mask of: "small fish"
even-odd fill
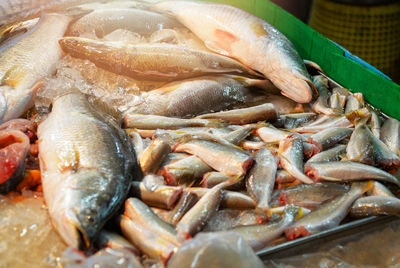
[[[376,112],[372,111],[370,111],[371,115],[371,118],[370,125],[372,133],[380,140],[381,124],[379,117]]]
[[[356,200],[352,206],[350,211],[350,215],[354,217],[366,217],[382,215],[393,215],[400,216],[400,199],[395,197],[385,196],[370,196],[366,197],[362,197]]]
[[[301,113],[281,114],[279,119],[283,121],[283,128],[288,129],[292,129],[298,127],[307,123],[311,121],[315,121],[316,115],[317,114],[308,112],[309,113]]]
[[[230,123],[231,124],[243,124],[254,123],[260,121],[275,121],[278,117],[278,110],[272,105],[274,104],[266,103],[261,105],[255,106],[249,108],[245,108],[227,111],[213,113],[201,115],[196,117],[202,119],[219,119]]]
[[[321,152],[321,150],[320,146],[316,145],[316,144],[304,141],[303,142],[303,151],[304,157],[308,159],[317,154]]]
[[[41,171],[44,197],[54,226],[66,243],[70,246],[83,249],[89,248],[97,235],[106,222],[122,204],[128,194],[131,181],[141,179],[140,169],[128,136],[119,127],[115,119],[92,106],[84,95],[73,92],[59,97],[54,101],[51,113],[38,127],[40,169]]]
[[[158,170],[161,164],[164,160],[167,155],[171,152],[171,148],[169,144],[161,139],[156,139],[152,141],[152,142],[143,152],[140,158],[139,157],[139,162],[142,170],[145,175],[148,174],[155,174]]]
[[[132,253],[136,256],[140,256],[140,251],[133,245],[123,237],[116,233],[105,230],[102,230],[99,234],[99,235],[96,242],[96,244],[101,248],[124,249],[129,251]]]
[[[343,114],[343,110],[346,102],[346,96],[344,96],[338,93],[333,93],[330,97],[330,106],[332,109],[340,111],[341,114]]]
[[[191,185],[199,179],[206,173],[211,171],[213,169],[199,158],[195,156],[190,156],[177,161],[164,166],[160,172],[162,174],[169,185],[183,185],[181,184]]]
[[[169,83],[161,87],[148,92],[146,94],[142,94],[140,102],[130,107],[128,113],[133,113],[148,114],[177,117],[182,117],[195,116],[203,114],[232,108],[238,105],[255,105],[259,102],[267,102],[267,97],[250,87],[255,80],[249,78],[221,75],[219,76],[203,76]]]
[[[140,200],[136,198],[130,198],[125,201],[125,210],[124,215],[137,223],[139,223],[169,242],[177,246],[181,245],[176,238],[176,231],[174,227],[160,218],[144,203]]]
[[[309,138],[309,142],[318,146],[319,150],[320,151],[324,151],[330,148],[343,140],[347,138],[352,134],[353,130],[353,129],[349,128],[334,127],[327,129],[326,129],[314,134]]]
[[[375,180],[380,180],[390,182],[400,186],[400,180],[388,173],[380,169],[367,165],[359,163],[348,161],[344,161],[336,162],[332,161],[333,162],[324,162],[317,163],[315,162],[309,163],[305,166],[306,174],[315,181],[319,181],[326,180],[330,181],[339,182],[374,179]]]
[[[160,171],[166,166],[170,164],[174,163],[180,160],[190,156],[189,154],[183,153],[171,153],[167,155],[164,161],[160,166]]]
[[[125,129],[126,133],[128,134],[131,139],[133,145],[138,158],[140,158],[140,157],[145,149],[145,145],[143,140],[139,133],[135,130],[129,129]]]
[[[209,219],[206,225],[203,230],[203,232],[210,232],[223,231],[231,229],[240,226],[254,225],[259,223],[258,222],[257,216],[254,212],[254,210],[246,210],[224,209],[220,209]]]
[[[220,208],[235,209],[239,210],[254,209],[256,206],[256,204],[252,198],[247,195],[240,192],[225,190],[223,190],[223,194],[222,199],[220,204]],[[198,197],[202,197],[211,189],[195,187],[191,187],[186,190],[195,193]]]
[[[171,19],[160,14],[144,10],[132,8],[113,7],[103,8],[94,10],[76,21],[70,25],[66,36],[78,36],[91,34],[95,37],[102,38],[117,29],[123,29],[143,35],[149,35],[155,31],[161,29],[179,27],[179,23]]]
[[[246,182],[247,191],[251,196],[257,203],[256,209],[263,218],[268,211],[270,207],[270,202],[273,189],[274,188],[277,169],[278,164],[278,160],[268,148],[262,148],[258,150],[254,157],[254,163],[247,175]]]
[[[268,103],[272,103],[276,108],[280,114],[299,113],[307,112],[311,112],[311,110],[307,105],[303,105],[292,100],[291,99],[281,95],[270,94],[266,94],[265,97],[265,102]]]
[[[181,219],[178,223],[176,227],[178,234],[178,238],[182,241],[192,237],[197,233],[203,228],[207,221],[217,210],[219,206],[220,202],[222,198],[222,189],[231,184],[231,182],[225,182],[215,186],[207,191],[199,200]]]
[[[380,134],[381,134],[381,139],[388,147],[391,151],[398,155],[400,155],[400,125],[399,121],[393,118],[390,118],[386,120],[382,126]]]
[[[345,114],[347,114],[349,113],[360,109],[364,107],[363,106],[358,99],[353,95],[348,95],[346,99]]]
[[[183,193],[180,199],[176,205],[175,206],[173,210],[169,211],[167,218],[167,221],[176,226],[181,219],[186,213],[188,211],[195,205],[199,198],[196,194],[190,192],[186,192],[184,193]]]
[[[277,170],[275,182],[278,184],[282,184],[291,183],[295,182],[297,179],[286,171],[282,169],[278,170]]]
[[[257,135],[265,142],[268,143],[278,143],[282,140],[286,138],[288,136],[292,134],[289,132],[278,129],[272,126],[264,126],[266,127],[262,127],[256,130]]]
[[[266,247],[270,243],[272,242],[282,234],[286,228],[292,225],[295,221],[302,217],[304,213],[301,208],[289,205],[285,207],[283,218],[278,222],[265,224],[253,225],[242,226],[236,227],[227,231],[238,234],[245,240],[254,251],[260,250]]]
[[[267,143],[266,143],[262,141],[254,141],[244,140],[240,143],[240,147],[241,147],[246,150],[258,150],[262,148],[263,147],[267,146]]]
[[[200,184],[201,184],[202,187],[207,188],[211,188],[218,184],[229,180],[233,178],[231,176],[223,175],[225,174],[218,172],[212,171],[205,174],[204,174],[203,178]]]
[[[325,183],[302,184],[280,190],[279,199],[282,205],[291,204],[313,210],[323,203],[347,192],[349,189],[346,185],[324,182]]]
[[[53,72],[56,63],[61,56],[62,52],[57,43],[58,39],[62,37],[71,19],[70,17],[58,14],[43,14],[37,25],[18,39],[13,44],[3,47],[0,51],[0,123],[12,119],[19,117],[33,105],[33,101],[37,90],[42,84],[41,79],[49,74]],[[43,47],[46,47],[46,53],[44,53]],[[41,43],[41,46],[36,45]]]
[[[305,175],[303,171],[304,170],[303,161],[303,144],[302,139],[295,135],[291,135],[280,141],[279,146],[278,155],[279,153],[280,164],[288,173],[292,175],[297,179],[303,182],[308,184],[314,182],[310,178]]]
[[[23,180],[24,176],[26,157],[29,151],[30,147],[30,141],[27,135],[22,132],[18,130],[2,129],[4,130],[0,130],[0,194],[6,194],[17,187],[18,184]],[[0,127],[5,125],[3,123]]]
[[[160,236],[142,224],[138,223],[136,219],[134,220],[122,215],[120,218],[120,227],[122,232],[124,236],[144,253],[150,257],[160,259],[164,262],[167,262],[168,260],[173,254],[176,248],[176,246]]]
[[[327,78],[322,75],[317,75],[313,77],[313,82],[319,94],[317,100],[312,104],[312,108],[316,113],[323,114],[330,116],[334,116],[339,114],[342,112],[341,111],[337,109],[333,109],[328,105],[328,101],[330,97],[330,94],[328,82],[329,82]]]
[[[127,113],[124,118],[124,128],[134,128],[151,130],[152,129],[175,129],[185,127],[220,127],[224,125],[220,120],[204,119],[198,119],[194,118],[192,119],[186,119],[167,117],[155,115],[149,115],[135,114]]]
[[[88,59],[99,67],[125,76],[147,80],[171,81],[180,79],[215,73],[231,73],[256,75],[255,73],[238,62],[232,59],[213,53],[201,50],[192,49],[170,44],[163,43],[147,44],[129,44],[122,42],[98,41],[90,39],[77,37],[64,37],[59,40],[60,47],[66,52],[77,58]]]
[[[338,226],[342,220],[346,217],[349,209],[355,200],[361,196],[372,187],[372,181],[362,183],[358,182],[353,183],[349,191],[337,197],[331,201],[322,205],[299,220],[285,230],[286,239],[292,240],[299,237],[307,236],[311,234],[316,233]]]
[[[346,145],[339,144],[339,145],[325,151],[319,153],[313,156],[307,161],[305,165],[309,163],[316,162],[323,162],[340,161],[342,157],[346,156]]]
[[[183,191],[182,187],[164,186],[160,185],[154,189],[147,189],[143,183],[133,181],[131,185],[130,195],[136,197],[140,199],[149,206],[166,209],[172,209],[177,201],[178,201]]]
[[[198,157],[202,160],[208,165],[218,171],[226,175],[231,176],[243,176],[251,166],[253,161],[253,157],[241,150],[236,148],[230,147],[214,142],[207,141],[203,140],[193,140],[186,143],[178,145],[175,149],[176,152],[186,152],[194,155]]]
[[[367,193],[368,196],[384,196],[395,197],[395,195],[385,186],[381,183],[377,181],[374,181],[374,183],[372,189],[369,191]]]
[[[321,117],[318,121],[322,123],[318,124],[317,121],[312,123],[311,124],[302,126],[291,130],[291,131],[301,133],[317,133],[326,129],[328,129],[334,127],[338,127],[349,128],[353,127],[353,123],[350,122],[346,117],[347,116],[343,116],[332,119],[331,117]]]
[[[224,139],[231,143],[235,145],[237,145],[248,136],[249,136],[254,129],[256,129],[256,126],[254,125],[248,125],[242,127],[227,134],[223,136]]]
[[[376,166],[381,166],[386,169],[395,169],[400,166],[400,158],[397,154],[392,152],[382,141],[375,137],[369,128],[364,124],[359,123],[351,137],[346,150],[346,155],[348,160]]]
[[[164,12],[171,15],[202,39],[207,47],[213,51],[236,59],[255,70],[259,71],[275,84],[282,92],[282,94],[300,103],[309,103],[312,98],[312,93],[315,87],[311,81],[303,62],[293,45],[287,38],[276,29],[266,22],[254,15],[232,6],[212,3],[167,1],[156,4],[152,8],[157,11]]]

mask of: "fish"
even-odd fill
[[[305,165],[308,165],[308,163],[317,162],[323,162],[340,161],[346,154],[346,147],[348,146],[341,144],[338,145],[332,148],[321,152],[313,156],[307,161]]]
[[[326,129],[328,129],[334,127],[352,128],[354,126],[352,122],[347,119],[346,116],[342,116],[335,118],[331,119],[333,118],[326,116],[328,117],[322,117],[314,122],[310,124],[299,127],[291,130],[291,131],[301,133],[317,133]]]
[[[5,45],[9,44],[24,34],[29,31],[36,25],[39,20],[39,18],[35,18],[28,20],[19,22],[12,25],[8,27],[0,27],[0,49]]]
[[[0,194],[6,194],[12,190],[14,190],[17,186],[24,178],[25,166],[26,158],[30,149],[30,141],[27,135],[20,131],[15,129],[6,129],[0,130]],[[0,124],[0,126],[0,128],[5,126]]]
[[[379,117],[376,112],[372,111],[370,111],[371,115],[371,118],[370,125],[372,133],[379,139],[380,139],[381,125],[381,123]]]
[[[227,209],[223,209],[217,211],[208,221],[206,225],[203,230],[203,232],[210,232],[223,231],[231,229],[236,227],[241,226],[253,225],[258,224],[257,216],[253,210],[241,210]]]
[[[279,157],[279,162],[283,169],[293,176],[297,179],[305,183],[309,184],[314,182],[309,177],[304,174],[303,169],[304,171],[303,160],[303,144],[301,138],[293,134],[280,141],[278,153]]]
[[[278,169],[276,173],[275,183],[280,184],[292,183],[296,181],[297,179],[293,176],[284,170],[282,169]]]
[[[142,170],[145,175],[148,174],[155,174],[158,170],[161,164],[164,160],[167,155],[171,152],[171,148],[169,144],[161,139],[156,139],[152,141],[152,142],[143,152],[140,158],[139,157],[139,162]]]
[[[345,193],[349,191],[349,187],[345,185],[333,183],[325,182],[323,183],[305,184],[295,185],[295,186],[280,190],[279,199],[282,205],[290,204],[301,207],[307,208],[312,210],[317,208],[325,202]]]
[[[179,199],[183,191],[182,187],[178,187],[158,185],[158,186],[149,190],[145,184],[139,182],[133,181],[131,184],[130,196],[138,197],[142,201],[149,206],[165,209],[172,209],[176,203]]]
[[[59,44],[65,52],[77,58],[88,59],[99,67],[121,75],[146,80],[172,81],[174,80],[216,73],[220,74],[225,73],[246,74],[256,76],[254,72],[235,60],[210,52],[183,47],[171,44],[161,43],[145,44],[130,44],[122,42],[100,41],[86,38],[76,37],[64,37],[59,40]]]
[[[331,94],[330,94],[328,82],[329,82],[327,78],[322,75],[317,75],[312,77],[313,82],[318,92],[318,97],[314,102],[312,105],[312,109],[317,113],[332,116],[338,115],[342,112],[338,109],[334,109],[329,106],[328,102]]]
[[[166,166],[169,164],[171,164],[176,162],[180,160],[190,156],[189,154],[183,153],[171,153],[169,154],[168,154],[163,162],[160,166],[160,171]]]
[[[243,210],[250,209],[254,209],[256,206],[256,204],[252,198],[245,194],[240,192],[225,190],[223,190],[223,194],[222,199],[220,204],[220,208]],[[199,198],[205,195],[210,189],[204,188],[195,187],[191,187],[186,190],[196,194]]]
[[[374,181],[374,183],[372,189],[369,191],[367,193],[368,196],[384,196],[395,197],[395,195],[385,186],[381,183],[377,181]]]
[[[36,26],[22,36],[10,45],[2,47],[0,51],[0,123],[11,119],[18,118],[34,104],[34,100],[37,90],[41,87],[43,78],[54,71],[55,64],[61,58],[62,52],[57,43],[58,39],[62,37],[67,27],[71,20],[69,16],[57,14],[43,14]],[[46,53],[42,50],[46,46]],[[41,43],[41,46],[36,45]]]
[[[127,113],[124,117],[124,123],[123,121],[124,128],[135,128],[152,130],[153,129],[175,129],[185,127],[221,127],[225,125],[221,120],[207,119],[198,119],[194,118],[190,119],[185,119],[169,117],[154,115],[145,115],[139,114]]]
[[[321,181],[325,180],[337,182],[364,180],[372,179],[380,181],[386,181],[400,186],[400,180],[395,177],[387,172],[378,168],[364,164],[348,161],[334,161],[330,162],[323,162],[315,163],[317,162],[308,163],[305,167],[306,174],[315,181]]]
[[[178,145],[175,149],[176,152],[184,152],[192,154],[196,156],[202,160],[208,165],[214,169],[226,175],[231,176],[243,176],[251,166],[253,161],[253,157],[241,150],[233,147],[230,147],[214,142],[202,140],[194,140]]]
[[[346,150],[346,155],[348,160],[376,166],[381,166],[386,169],[396,168],[400,166],[400,157],[395,153],[390,150],[382,141],[375,137],[369,128],[364,124],[359,123],[351,137]]]
[[[342,114],[345,106],[346,100],[346,96],[342,95],[339,93],[334,93],[330,96],[329,101],[330,99],[330,107],[338,111]]]
[[[232,108],[238,105],[249,105],[256,104],[261,101],[267,102],[266,95],[250,86],[258,80],[248,78],[223,75],[217,76],[204,76],[171,82],[161,87],[148,92],[142,95],[140,101],[136,104],[131,106],[127,112],[131,113],[150,114],[175,117],[184,117],[195,116],[203,114]]]
[[[89,248],[97,235],[106,222],[122,204],[129,191],[131,180],[141,180],[141,172],[128,136],[121,130],[113,118],[98,111],[90,105],[85,96],[80,93],[73,92],[59,97],[53,102],[52,110],[49,116],[38,126],[39,150],[39,155],[44,197],[54,226],[65,242],[70,246],[82,249]]]
[[[326,129],[314,134],[310,136],[309,141],[309,142],[318,146],[319,150],[320,151],[324,151],[328,149],[347,138],[353,133],[353,129],[349,128],[333,127],[332,128]]]
[[[179,27],[180,25],[178,22],[172,19],[155,12],[133,8],[114,7],[110,6],[109,8],[96,9],[71,24],[68,29],[67,36],[78,36],[91,34],[93,37],[102,38],[105,36],[118,29],[122,29],[137,33],[141,35],[149,35],[154,32],[161,29]]]
[[[271,126],[266,126],[258,128],[256,131],[257,134],[264,142],[269,143],[280,143],[278,142],[284,139],[292,133],[278,129],[270,125]]]
[[[211,188],[220,183],[235,179],[235,177],[225,175],[221,172],[211,171],[203,175],[203,179],[201,180],[200,185],[205,188]],[[230,186],[225,189],[234,190],[242,189],[243,185],[242,180],[239,180],[238,183],[233,184]]]
[[[395,197],[385,196],[369,196],[365,197],[362,197],[356,200],[352,206],[349,214],[353,217],[366,217],[382,215],[393,215],[400,216],[400,199]]]
[[[398,155],[400,155],[400,125],[399,121],[393,118],[388,118],[383,124],[380,133],[381,139],[388,147],[391,151]]]
[[[131,220],[141,224],[164,239],[173,244],[179,246],[180,244],[177,239],[176,236],[177,233],[174,227],[170,224],[164,221],[160,218],[144,203],[140,199],[134,198],[130,198],[125,201],[125,208],[124,215],[131,219]]]
[[[140,251],[133,245],[123,237],[120,235],[111,231],[103,230],[99,233],[99,235],[96,242],[96,244],[101,248],[123,249],[124,249],[129,251],[135,255],[136,256],[140,256]]]
[[[176,249],[176,246],[146,227],[142,224],[138,223],[136,219],[134,220],[122,215],[120,218],[120,227],[122,232],[124,236],[144,253],[150,257],[160,259],[164,262],[167,262],[168,260],[173,254]]]
[[[249,245],[254,251],[258,251],[266,247],[270,243],[272,242],[282,234],[286,228],[293,224],[297,220],[301,218],[304,213],[301,208],[289,205],[285,207],[284,214],[282,218],[279,222],[264,224],[240,226],[233,228],[226,232],[231,233],[239,234]]]
[[[313,91],[315,88],[301,58],[292,43],[281,33],[275,28],[263,20],[238,8],[226,5],[213,3],[189,2],[175,1],[159,2],[150,8],[152,9],[172,16],[188,28],[200,38],[210,50],[236,59],[253,69],[261,73],[270,80],[281,90],[282,94],[300,103],[308,103],[312,100]]]
[[[196,203],[181,219],[176,226],[178,239],[181,241],[191,238],[203,228],[207,221],[217,211],[220,202],[222,198],[222,189],[227,186],[231,185],[231,182],[225,182],[217,185],[207,191]]]
[[[276,94],[268,94],[268,92],[265,96],[265,102],[268,103],[272,103],[276,108],[280,114],[298,113],[309,112],[312,110],[306,105],[304,105],[296,102],[284,96]]]
[[[230,123],[231,124],[245,124],[254,123],[260,121],[275,121],[278,117],[278,110],[272,105],[274,104],[266,103],[260,105],[247,108],[238,109],[232,110],[213,113],[205,114],[195,117],[202,119],[219,119]]]
[[[167,218],[168,222],[176,226],[181,219],[186,213],[189,210],[195,205],[199,198],[196,194],[190,192],[186,192],[184,193],[183,193],[180,199],[173,209],[168,213]]]
[[[133,145],[138,158],[140,158],[140,157],[145,149],[145,144],[142,138],[138,132],[134,130],[130,129],[125,129],[126,133],[128,134],[131,139]]]
[[[240,147],[241,147],[246,150],[258,150],[262,148],[263,147],[267,146],[267,143],[266,143],[262,141],[256,141],[244,140],[240,143]]]
[[[272,193],[275,183],[276,174],[278,165],[278,159],[274,155],[272,151],[266,148],[262,148],[257,151],[254,157],[254,163],[252,167],[248,173],[246,179],[246,186],[247,190],[250,195],[257,203],[256,211],[262,216],[260,217],[265,217],[267,212],[269,211]]]
[[[352,206],[353,202],[361,196],[372,187],[372,180],[367,182],[356,182],[352,184],[349,191],[322,205],[299,220],[289,227],[285,229],[285,234],[287,239],[292,240],[296,238],[310,235],[316,233],[338,226],[340,223],[346,216],[350,207]]]
[[[195,156],[191,156],[184,158],[173,163],[166,165],[161,169],[160,174],[162,174],[169,185],[183,185],[181,184],[191,185],[199,179],[206,173],[211,171],[213,169],[209,165],[199,158]]]
[[[288,129],[292,129],[298,127],[311,121],[314,121],[317,115],[314,113],[309,112],[307,113],[297,113],[285,114],[281,114],[279,119],[283,121],[283,128]]]
[[[350,95],[346,97],[346,103],[344,113],[347,114],[349,113],[360,109],[364,107],[363,106],[357,98],[353,95]]]
[[[227,134],[223,136],[224,139],[231,143],[235,145],[237,145],[248,136],[249,136],[254,129],[256,129],[256,126],[254,125],[248,125],[242,127]]]

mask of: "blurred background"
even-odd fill
[[[300,19],[306,23],[326,37],[339,44],[354,54],[380,70],[395,81],[400,84],[400,0],[272,0],[272,1]]]

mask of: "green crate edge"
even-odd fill
[[[345,57],[343,50],[338,47],[329,40],[278,6],[268,0],[203,0],[201,1],[215,2],[235,6],[254,14],[262,18],[277,28],[291,40],[302,57],[318,63],[326,73],[329,76],[338,83],[354,92],[359,92],[363,93],[365,100],[386,114],[400,120],[400,86],[358,63]]]

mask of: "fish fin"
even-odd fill
[[[216,40],[216,41],[213,42],[209,41],[205,41],[205,43],[206,47],[223,55],[227,56],[232,54],[231,48],[231,44],[239,40],[235,35],[229,32],[220,29],[216,29],[214,32],[214,36]]]
[[[12,66],[14,67],[9,68],[5,74],[4,75],[1,81],[1,85],[10,86],[10,87],[15,88],[19,86],[23,79],[26,75],[27,71],[22,68],[17,66]]]
[[[75,171],[78,169],[79,161],[79,152],[74,148],[70,148],[65,151],[57,153],[58,158],[57,169],[61,172],[68,171],[66,170],[71,170]],[[74,145],[70,146],[73,147],[73,146]]]
[[[106,115],[110,115],[117,121],[118,125],[120,125],[123,119],[123,113],[112,107],[103,101],[97,98],[87,95],[87,98],[89,102],[95,109],[95,110],[106,114]]]

